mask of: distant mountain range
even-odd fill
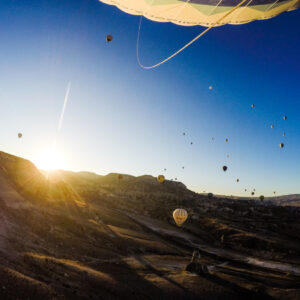
[[[266,200],[268,200],[272,202],[274,204],[284,206],[299,206],[300,208],[300,194],[289,194],[291,195],[286,195],[274,197],[266,197]]]

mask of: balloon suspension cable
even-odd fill
[[[228,16],[233,13],[233,12],[247,1],[250,1],[248,0],[242,0],[242,1],[226,13],[226,14],[221,17],[209,27],[207,28],[193,39],[178,50],[168,57],[158,63],[151,66],[145,66],[141,63],[139,55],[139,49],[140,33],[142,21],[142,15],[139,22],[137,41],[136,51],[137,55],[137,60],[140,67],[144,69],[153,69],[161,65],[170,60],[176,56],[181,52],[192,44],[205,34],[210,30],[216,26],[223,20]]]

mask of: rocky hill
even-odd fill
[[[266,200],[271,201],[273,204],[283,206],[293,206],[300,207],[300,194],[292,194],[290,195],[286,195],[274,197],[267,198]]]
[[[300,299],[300,208],[274,206],[257,201],[210,197],[189,191],[182,183],[170,181],[159,184],[155,177],[112,174],[101,176],[87,172],[56,171],[46,176],[27,160],[0,152],[0,299],[128,299],[248,299]],[[189,213],[188,221],[179,229],[174,223],[171,212],[178,207],[184,207]],[[201,255],[192,267],[189,263],[193,252],[196,248]]]

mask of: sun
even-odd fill
[[[64,163],[62,158],[59,154],[56,149],[47,149],[49,150],[42,151],[37,157],[34,161],[36,166],[40,169],[49,171],[63,168]]]

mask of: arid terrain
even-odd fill
[[[300,207],[273,205],[270,199],[262,201],[203,195],[189,191],[181,182],[167,181],[161,184],[152,176],[136,176],[112,174],[101,176],[86,172],[55,171],[48,175],[42,173],[29,161],[1,152],[0,154],[0,299],[216,299],[300,299]],[[181,228],[176,226],[172,217],[173,210],[179,207],[185,208],[190,216]],[[190,265],[192,253],[197,249],[201,255],[198,259]],[[297,196],[290,201],[297,202]]]

